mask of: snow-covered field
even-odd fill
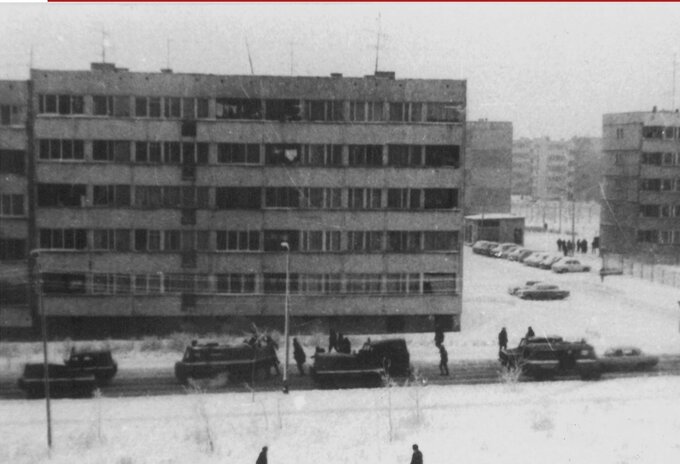
[[[251,394],[196,394],[143,398],[60,400],[53,401],[54,450],[48,459],[45,444],[45,409],[43,401],[0,401],[0,463],[94,463],[101,464],[254,462],[262,445],[270,446],[270,463],[409,463],[412,442],[421,445],[427,463],[511,463],[544,460],[554,463],[680,463],[680,377],[658,377],[588,382],[510,383],[480,386],[434,386],[365,390],[291,392],[288,396],[276,392]],[[508,327],[511,346],[517,343],[530,324],[538,334],[559,334],[569,338],[586,338],[601,353],[606,347],[618,344],[634,344],[651,353],[680,353],[680,294],[677,289],[624,276],[608,277],[602,283],[596,273],[558,275],[517,264],[473,255],[466,249],[462,332],[445,335],[451,361],[496,358],[496,335],[502,326]],[[144,365],[170,368],[177,359],[184,341],[150,339],[139,341],[110,341],[121,370]],[[550,302],[522,301],[507,294],[507,286],[534,279],[556,282],[573,292],[567,300]],[[0,370],[12,376],[27,359],[40,359],[39,344],[0,344]],[[408,334],[407,338],[413,360],[436,363],[439,359],[430,334]],[[552,234],[528,234],[527,247],[553,250],[557,236]],[[309,351],[316,344],[325,342],[325,334],[302,337]],[[51,345],[53,359],[58,359],[68,345],[61,341]],[[364,336],[350,337],[354,347],[363,342]],[[585,257],[598,270],[597,257],[590,255]]]
[[[253,463],[262,445],[269,446],[269,463],[409,463],[412,443],[418,443],[427,463],[520,463],[533,462],[601,464],[645,463],[659,464],[680,462],[680,377],[659,377],[595,382],[557,382],[438,387],[434,386],[364,390],[290,392],[289,396],[277,392],[250,394],[197,394],[144,398],[69,400],[53,401],[54,449],[48,458],[45,442],[45,410],[43,401],[0,401],[0,463],[104,464]]]

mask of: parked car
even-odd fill
[[[473,252],[479,254],[487,256],[491,256],[491,250],[497,246],[498,246],[498,242],[488,241],[478,241],[473,246]]]
[[[553,264],[563,259],[562,255],[558,253],[549,253],[544,259],[539,262],[538,266],[539,268],[549,270]]]
[[[230,380],[248,378],[248,379],[260,370],[264,370],[268,376],[272,367],[278,371],[279,362],[276,352],[276,345],[272,340],[265,343],[244,343],[237,345],[220,345],[216,343],[198,344],[194,343],[186,348],[183,359],[175,364],[175,376],[180,383],[187,384],[190,379],[213,378],[221,374],[228,374]]]
[[[64,365],[49,363],[47,367],[49,389],[51,397],[91,397],[97,385],[95,379],[94,374],[75,371]],[[18,387],[25,392],[28,398],[40,398],[45,397],[44,367],[44,363],[29,363],[25,365],[23,374],[18,380]]]
[[[557,376],[572,375],[578,375],[584,380],[595,380],[601,377],[603,368],[597,358],[594,348],[583,340],[576,342],[564,341],[560,336],[552,336],[548,337],[532,337],[528,339],[524,338],[516,348],[501,351],[500,360],[504,367],[521,369],[522,374],[531,377],[536,380],[550,379]]]
[[[317,385],[327,387],[372,387],[381,386],[386,375],[397,376],[409,376],[411,371],[409,353],[404,339],[389,339],[367,343],[357,352],[351,354],[337,353],[318,353],[314,355],[314,362],[310,370],[311,378]]]
[[[557,285],[545,283],[538,283],[518,289],[515,293],[515,295],[523,299],[542,300],[565,299],[571,294],[568,290],[560,289]]]
[[[69,358],[65,362],[66,367],[79,374],[93,374],[99,386],[105,385],[109,383],[117,373],[117,364],[113,358],[110,350],[102,350],[78,351],[72,350]]]
[[[508,258],[510,261],[523,262],[523,260],[534,253],[532,250],[529,250],[525,248],[518,248],[509,255]]]
[[[512,286],[508,288],[508,293],[511,295],[516,295],[517,291],[524,288],[532,286],[537,284],[544,283],[541,281],[535,281],[531,280],[533,281],[528,281],[523,284],[519,285]]]
[[[496,257],[503,259],[509,259],[510,254],[513,253],[520,248],[522,248],[517,245],[515,245],[507,248],[498,254]]]
[[[563,258],[551,265],[551,269],[557,273],[574,272],[589,272],[591,269],[591,267],[582,263],[578,260],[573,258]]]
[[[518,245],[514,243],[508,243],[510,242],[506,243],[499,244],[490,250],[490,256],[496,257],[500,257],[502,253],[511,248],[515,249]]]
[[[622,346],[607,349],[601,359],[602,366],[605,372],[630,371],[649,370],[657,366],[659,359],[657,356],[644,354],[639,348],[630,346]]]
[[[538,267],[540,262],[550,253],[544,252],[536,252],[531,255],[525,259],[523,263],[528,266],[534,267]]]

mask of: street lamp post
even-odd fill
[[[41,315],[41,329],[43,348],[44,359],[43,372],[44,387],[46,402],[47,436],[47,440],[48,448],[51,449],[52,445],[51,411],[50,394],[48,363],[47,330],[47,321],[43,303],[43,283],[39,260],[40,253],[39,250],[32,250],[29,256],[35,260],[36,266],[35,268],[38,276],[37,285],[37,290],[39,306],[39,310]]]
[[[283,373],[283,393],[287,394],[289,392],[288,379],[289,349],[289,315],[290,271],[290,247],[288,242],[281,242],[281,247],[286,250],[286,269],[285,292],[284,326],[285,357]]]

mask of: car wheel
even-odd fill
[[[584,267],[584,272],[590,272],[591,268],[589,267]]]

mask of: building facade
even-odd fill
[[[464,182],[466,81],[395,79],[392,72],[361,78],[325,77],[226,76],[162,73],[136,73],[102,62],[86,72],[32,70],[30,102],[35,113],[32,156],[35,161],[35,239],[44,292],[43,303],[50,322],[76,335],[99,329],[122,333],[147,329],[249,324],[280,328],[283,324],[284,298],[288,287],[293,331],[317,324],[346,331],[385,332],[432,330],[435,325],[458,331],[461,311],[463,195]]]
[[[27,166],[27,147],[28,143],[26,123],[28,92],[27,81],[0,81],[0,330],[6,327],[31,327],[32,321],[29,300],[30,296],[27,257],[29,238],[29,214]]]
[[[532,140],[526,138],[522,138],[513,142],[512,149],[512,178],[511,191],[512,195],[534,197],[534,183],[536,167],[536,157],[533,145]]]
[[[510,213],[511,207],[511,194],[513,161],[512,157],[513,135],[512,122],[490,122],[486,120],[466,122],[466,141],[467,153],[465,169],[466,175],[465,186],[465,215],[471,215],[489,213]]]
[[[678,112],[655,111],[603,115],[604,181],[600,233],[602,250],[610,253],[641,256],[659,262],[677,262],[680,255],[680,116]]]

